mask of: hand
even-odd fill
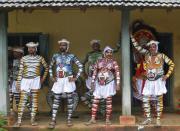
[[[87,77],[89,76],[85,73],[83,73],[85,79],[89,78]]]
[[[162,77],[162,81],[166,81],[167,78],[169,78],[165,75],[163,76]]]
[[[71,82],[74,82],[78,79],[73,77],[72,77],[68,77],[70,83]]]
[[[44,79],[42,77],[40,80],[41,85],[44,81]]]
[[[57,78],[55,77],[51,77],[51,81],[53,82],[57,82]]]
[[[20,91],[20,87],[18,86],[17,85],[16,89],[19,93]]]
[[[137,79],[137,77],[133,76],[132,79],[133,83],[136,83]]]
[[[134,83],[133,85],[133,88],[134,92],[138,93],[137,87]]]
[[[93,81],[91,84],[91,90],[94,91],[95,89],[95,83]]]
[[[136,84],[137,78],[134,76],[133,75],[132,82],[133,90],[136,92],[138,92]]]
[[[20,91],[20,86],[17,82],[16,87],[16,89],[19,93]]]
[[[120,85],[118,85],[120,84],[116,85],[116,91],[120,91]]]

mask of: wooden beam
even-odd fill
[[[0,101],[1,99],[0,106],[0,113],[4,114],[2,115],[7,115],[8,113],[8,102],[9,104],[8,97],[8,74],[7,76],[8,72],[7,70],[8,65],[7,52],[7,13],[5,12],[0,12]]]

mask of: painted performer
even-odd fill
[[[138,100],[138,103],[139,101],[141,105],[143,105],[142,100],[143,102],[143,94],[142,94],[146,80],[147,80],[146,76],[145,63],[144,57],[143,54],[142,54],[138,52],[137,52],[133,54],[136,54],[135,58],[134,58],[137,65],[136,67],[136,71],[135,74],[132,79],[133,83],[132,85],[134,90],[133,91],[133,97]],[[156,103],[157,99],[156,96],[152,95],[150,97],[150,104],[152,107],[153,115],[156,116],[155,109],[156,111]]]
[[[12,49],[13,53],[13,59],[12,72],[11,77],[12,75],[12,80],[11,85],[9,89],[10,105],[10,113],[13,114],[14,114],[13,105],[13,100],[15,100],[16,107],[18,110],[18,107],[20,99],[20,92],[21,91],[17,90],[17,78],[20,65],[20,60],[22,57],[24,53],[24,51],[23,47],[15,47]],[[28,100],[26,104],[28,108],[29,110],[30,108],[30,104]]]
[[[174,68],[174,64],[171,59],[166,56],[165,54],[161,53],[158,52],[158,46],[159,42],[154,40],[149,41],[147,44],[148,47],[149,45],[149,49],[147,50],[141,47],[133,37],[131,34],[131,37],[132,43],[137,50],[141,53],[145,55],[145,66],[146,74],[145,74],[147,79],[145,82],[144,87],[142,92],[143,96],[143,106],[146,117],[145,121],[144,121],[140,124],[145,125],[152,123],[151,114],[150,97],[152,96],[156,96],[157,100],[156,111],[157,115],[156,116],[156,126],[160,126],[161,124],[161,123],[160,119],[162,114],[163,108],[163,94],[166,94],[167,91],[166,86],[166,79],[169,78]],[[169,69],[167,73],[165,74],[163,67],[164,63],[165,63],[169,65]]]
[[[85,67],[87,63],[87,70],[88,71],[84,71],[84,76],[86,79],[86,86],[88,91],[86,92],[84,96],[81,97],[81,99],[84,103],[86,105],[91,109],[92,108],[92,104],[94,96],[93,95],[93,91],[91,89],[91,85],[92,77],[94,69],[94,66],[98,59],[102,59],[103,58],[103,54],[100,48],[100,40],[94,40],[96,39],[92,40],[91,39],[90,44],[92,48],[92,51],[87,53],[85,60],[83,62],[84,67]],[[99,110],[102,115],[106,114],[105,113],[105,107],[106,109],[105,101],[106,100],[102,99],[100,101],[100,110]],[[85,70],[85,68],[83,69]]]
[[[144,86],[145,80],[145,75],[144,77],[145,73],[144,64],[144,59],[143,55],[136,51],[136,49],[134,49],[133,52],[133,58],[135,59],[133,59],[136,65],[135,69],[135,73],[132,79],[133,83],[133,90],[134,88],[133,94],[134,98],[136,98],[138,100],[142,101],[142,90]]]
[[[13,106],[13,96],[12,89],[13,75],[13,48],[10,46],[8,46],[8,83],[9,95],[10,109],[10,114],[13,115],[14,115]]]
[[[18,119],[16,124],[14,125],[17,127],[21,126],[21,122],[25,106],[28,99],[28,95],[30,94],[31,95],[30,99],[31,97],[31,124],[32,126],[36,126],[38,124],[35,122],[35,118],[38,108],[38,90],[40,89],[41,85],[44,81],[48,73],[48,67],[46,62],[42,56],[36,54],[37,52],[37,46],[39,45],[38,43],[30,42],[25,45],[28,47],[28,52],[29,54],[23,57],[22,58],[20,62],[20,66],[18,75],[17,80],[17,87],[21,94],[20,95],[20,102],[18,108]],[[43,66],[45,70],[43,75],[44,76],[40,77],[41,76],[40,71],[41,73],[41,67]]]
[[[67,113],[68,111],[67,120],[67,126],[72,126],[72,120],[71,120],[73,109],[73,93],[75,92],[76,88],[75,82],[78,78],[83,70],[83,66],[75,55],[68,52],[70,43],[69,41],[65,39],[60,39],[62,40],[58,41],[59,47],[59,53],[54,54],[51,62],[49,71],[51,79],[54,83],[52,89],[53,94],[54,92],[54,98],[52,110],[52,119],[50,123],[49,124],[49,128],[54,128],[56,123],[56,117],[60,101],[61,101],[61,97],[64,92],[67,96]],[[78,67],[78,73],[77,71],[76,75],[73,69],[73,64],[76,64]],[[55,65],[55,74],[57,74],[53,76],[53,65]]]
[[[111,124],[110,119],[110,117],[112,113],[112,95],[113,97],[116,93],[116,90],[120,90],[120,73],[118,63],[113,58],[113,49],[108,46],[103,51],[104,56],[103,58],[98,60],[95,65],[94,68],[91,85],[91,88],[94,88],[93,96],[94,96],[92,107],[91,118],[86,124],[87,125],[95,124],[96,122],[96,120],[95,120],[99,102],[102,98],[106,100],[106,123],[107,125]]]

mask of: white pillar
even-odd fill
[[[121,21],[122,19],[121,32],[121,41],[122,63],[121,67],[122,79],[122,115],[131,115],[131,92],[130,75],[130,45],[129,28],[130,10],[128,9],[122,9],[122,16]]]
[[[4,114],[2,115],[7,115],[8,111],[8,82],[7,83],[8,79],[7,77],[8,72],[7,71],[8,67],[7,50],[7,13],[3,12],[0,12],[0,113]]]

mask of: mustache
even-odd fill
[[[112,57],[112,55],[107,55],[104,57]]]

